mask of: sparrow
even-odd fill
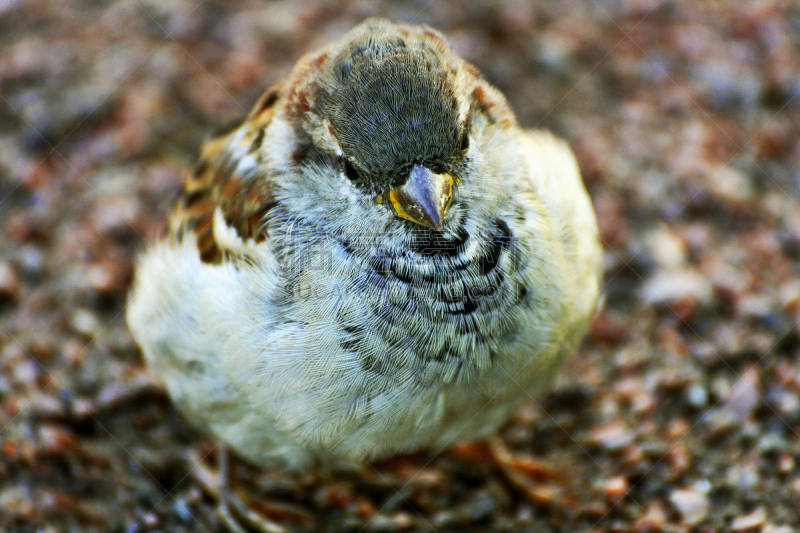
[[[559,369],[576,350],[596,311],[601,281],[601,252],[595,215],[571,148],[548,132],[522,130],[503,95],[448,46],[441,34],[430,28],[368,19],[328,47],[302,57],[287,78],[267,91],[241,123],[206,142],[169,215],[166,235],[139,255],[127,310],[127,323],[150,369],[164,382],[174,403],[184,415],[251,463],[297,470],[320,464],[357,463],[488,436],[499,430],[520,405],[547,390]]]

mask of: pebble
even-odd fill
[[[678,489],[671,492],[669,498],[672,504],[682,517],[684,522],[691,525],[695,525],[704,521],[708,514],[709,506],[709,501],[707,495],[703,492],[693,487],[688,489]]]
[[[763,507],[759,507],[747,515],[741,516],[734,519],[731,524],[731,531],[743,531],[756,528],[763,525],[767,519],[767,515],[766,511]]]
[[[24,276],[30,279],[34,279],[40,277],[44,272],[44,256],[40,248],[32,245],[28,245],[21,248],[18,252],[16,257],[20,268]]]
[[[687,248],[685,242],[672,230],[667,225],[663,225],[656,230],[644,236],[644,243],[647,257],[653,260],[661,269],[673,269],[681,267],[685,265],[687,261]]]
[[[607,450],[612,451],[620,450],[634,441],[634,434],[622,423],[615,422],[597,428],[592,431],[589,437],[591,442],[598,445]]]
[[[119,286],[118,277],[111,266],[106,264],[96,264],[88,267],[85,272],[84,277],[84,282],[86,286],[99,293],[104,294],[109,294],[114,292]]]
[[[646,507],[646,511],[634,522],[634,531],[643,533],[656,532],[662,532],[667,521],[667,514],[662,503],[656,499]]]
[[[0,261],[0,302],[1,304],[4,300],[14,304],[17,300],[20,292],[20,283],[18,277],[9,263],[4,261]]]
[[[458,517],[454,511],[450,510],[441,510],[443,511],[438,511],[430,518],[430,522],[433,527],[437,529],[454,528],[458,521]]]
[[[732,203],[744,203],[752,197],[754,189],[750,179],[746,174],[737,169],[727,165],[719,165],[711,171],[710,179],[707,182],[711,192],[721,201]]]
[[[789,526],[785,525],[774,525],[768,523],[761,529],[761,533],[797,533],[797,530]]]
[[[782,387],[773,386],[765,396],[765,399],[789,422],[796,418],[800,418],[800,395],[792,391],[787,390]]]
[[[76,448],[76,441],[71,431],[55,425],[44,425],[39,428],[39,440],[38,444],[41,449],[50,453],[58,454]]]
[[[718,408],[711,410],[705,418],[705,422],[710,429],[712,436],[719,436],[730,432],[744,425],[753,415],[756,409],[761,402],[760,392],[760,379],[757,367],[751,367],[731,386],[723,377],[712,381],[712,389],[719,400],[724,399],[724,404]]]
[[[689,404],[696,408],[704,407],[708,401],[708,391],[701,383],[695,383],[690,385],[686,392],[687,400]]]
[[[770,296],[758,294],[752,294],[741,297],[737,302],[736,307],[736,313],[744,318],[761,320],[765,320],[773,313],[777,306],[775,300]]]
[[[688,300],[701,305],[708,305],[712,302],[713,296],[712,285],[709,279],[692,269],[680,269],[682,270],[660,271],[653,275],[644,285],[641,290],[641,297],[645,303],[653,305],[673,305],[685,300]]]
[[[760,387],[759,370],[755,367],[750,367],[734,384],[731,390],[730,395],[723,408],[732,413],[741,421],[750,417],[757,406],[761,401],[759,393]]]
[[[743,108],[752,108],[758,100],[765,89],[762,78],[751,68],[749,68],[736,59],[731,50],[728,49],[726,58],[713,55],[703,59],[692,65],[692,76],[699,84],[712,106],[720,108],[727,106],[737,105]]]
[[[30,387],[34,386],[40,374],[40,368],[36,361],[29,359],[27,359],[16,364],[13,371],[13,378],[14,382],[25,385]]]
[[[38,393],[32,397],[30,407],[31,413],[43,419],[50,419],[62,417],[64,414],[64,404],[55,396],[42,393]]]
[[[159,524],[159,519],[157,515],[153,512],[147,512],[142,518],[142,522],[149,527],[152,528]]]
[[[0,489],[0,514],[7,520],[15,518],[30,518],[35,512],[35,508],[34,504],[31,500],[29,492],[24,486],[20,485],[16,486],[13,485],[9,487]]]
[[[498,500],[493,494],[487,491],[480,491],[472,497],[465,509],[463,514],[473,521],[477,522],[487,518],[495,512],[498,507]]]
[[[668,461],[671,467],[672,475],[680,475],[689,471],[692,465],[691,456],[688,448],[685,443],[681,440],[671,447],[667,454]]]
[[[407,530],[414,525],[414,517],[409,513],[405,511],[400,511],[393,515],[377,514],[363,527],[371,531],[387,532]]]
[[[792,313],[800,311],[800,280],[793,280],[783,284],[778,289],[778,300],[783,311],[787,313]]]
[[[756,464],[750,460],[742,463],[735,463],[728,467],[726,474],[726,484],[733,489],[738,490],[744,493],[752,490],[756,488],[761,484],[761,480],[759,470]]]
[[[710,410],[702,421],[708,426],[711,438],[717,438],[729,434],[741,425],[741,421],[737,419],[733,413],[724,409],[719,408]]]
[[[778,460],[778,471],[783,474],[788,474],[794,470],[796,463],[794,458],[791,455],[785,454]]]
[[[629,485],[627,479],[623,476],[615,476],[605,481],[602,486],[602,490],[609,499],[614,500],[618,500],[626,495],[628,490]]]
[[[758,446],[759,451],[764,454],[770,454],[782,452],[788,447],[788,442],[782,435],[774,431],[764,435],[759,439]]]
[[[94,337],[101,328],[98,318],[91,311],[84,309],[77,309],[72,314],[70,321],[70,326],[75,332],[88,337]]]

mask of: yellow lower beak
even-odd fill
[[[389,191],[389,199],[398,216],[415,223],[438,230],[442,229],[444,216],[452,200],[453,186],[454,181],[451,175],[446,173],[437,174],[422,166],[414,166],[407,180],[402,186],[393,188]]]

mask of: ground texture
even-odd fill
[[[238,489],[289,531],[522,531],[555,532],[632,531],[800,531],[800,5],[792,1],[587,0],[473,3],[342,1],[332,3],[174,0],[65,1],[1,0],[0,5],[0,531],[46,531],[219,531],[212,504],[192,476],[188,451],[202,457],[214,449],[214,441],[189,427],[146,371],[122,317],[134,254],[160,228],[184,167],[192,162],[205,135],[243,114],[265,88],[282,77],[301,54],[333,40],[368,15],[434,25],[508,97],[524,126],[548,128],[567,139],[575,149],[598,214],[605,251],[606,303],[584,345],[549,396],[531,401],[501,433],[515,455],[535,458],[557,471],[555,479],[531,477],[538,498],[527,497],[486,461],[483,445],[460,445],[436,455],[402,457],[344,478],[294,478],[237,465]]]

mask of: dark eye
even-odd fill
[[[344,158],[343,160],[344,164],[344,170],[345,174],[349,180],[354,181],[359,181],[360,177],[356,169],[348,159]]]
[[[469,131],[465,130],[462,136],[460,145],[461,151],[466,151],[469,147]]]

